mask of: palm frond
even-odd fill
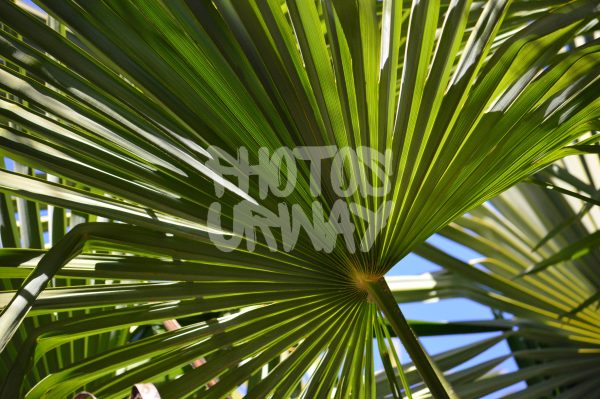
[[[486,201],[573,151],[572,142],[598,126],[600,105],[597,69],[600,46],[596,38],[582,45],[575,39],[594,35],[600,9],[595,1],[420,1],[254,1],[94,1],[39,1],[49,15],[34,13],[12,1],[0,2],[0,88],[6,93],[1,100],[0,154],[17,162],[18,167],[0,170],[1,246],[35,248],[0,252],[4,286],[1,327],[3,397],[64,397],[84,389],[99,397],[124,397],[137,382],[154,383],[163,397],[226,397],[242,387],[248,397],[375,397],[381,394],[374,368],[374,335],[395,397],[418,391],[442,399],[457,395],[414,336],[383,276],[412,250],[443,264],[449,271],[498,291],[473,290],[493,305],[503,303],[509,313],[525,307],[557,330],[562,323],[548,320],[589,300],[562,302],[543,293],[534,274],[515,281],[506,271],[493,276],[421,243],[435,232],[455,230]],[[460,394],[473,397],[508,383],[598,360],[578,358],[519,371],[494,383],[464,384],[485,374],[494,364],[480,365],[448,377]],[[271,192],[280,185],[280,173],[274,161],[259,163],[258,154],[274,152],[287,147],[296,158],[323,159],[333,172],[317,183],[309,162],[298,162],[294,188],[284,200]],[[308,215],[326,214],[321,224],[299,235],[294,246],[277,227],[288,209]],[[598,338],[587,306],[563,329],[591,346]],[[389,336],[388,326],[402,338],[423,381],[411,370],[395,375],[399,362]],[[150,331],[143,328],[171,318],[182,322],[182,329]],[[568,275],[569,289],[586,287],[578,273],[590,273],[584,268]],[[520,254],[483,264],[497,272]],[[327,151],[344,150],[351,160],[337,165]],[[353,210],[348,220],[335,219],[341,206]],[[43,231],[52,232],[52,248],[43,250]],[[39,206],[50,208],[46,231],[39,213]],[[242,220],[234,215],[240,204],[251,217]],[[214,247],[214,236],[228,237],[224,248]],[[219,230],[211,222],[216,209],[222,216]],[[502,295],[531,295],[521,302]],[[272,190],[267,196],[257,177]],[[382,195],[367,195],[368,187]],[[199,368],[189,364],[203,358]]]

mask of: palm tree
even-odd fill
[[[561,186],[558,193],[528,186],[506,190],[568,155],[598,153],[598,135],[582,136],[599,127],[597,7],[596,1],[412,1],[382,1],[176,0],[102,1],[62,0],[41,2],[48,15],[19,2],[0,1],[0,76],[1,102],[0,153],[16,163],[0,170],[0,274],[3,286],[0,331],[2,397],[66,397],[85,389],[100,398],[125,397],[131,388],[157,390],[163,398],[248,396],[281,398],[478,397],[522,379],[530,385],[521,397],[572,396],[595,391],[599,342],[595,253],[589,253],[599,241],[592,206],[597,205],[597,163],[581,178],[560,166],[530,181]],[[421,325],[406,321],[397,302],[437,296],[467,296],[498,310],[494,322]],[[291,168],[257,158],[284,149],[350,150],[356,157],[337,165],[326,155],[323,170],[344,187],[369,187],[381,195],[367,195],[358,188],[343,197],[327,179],[315,192],[314,162],[298,162],[294,188],[285,199],[273,194]],[[413,332],[434,334],[503,330],[499,337],[430,358]],[[493,361],[450,374],[449,370],[502,339],[509,341],[521,369],[507,377],[490,375]],[[383,276],[412,250],[444,266],[444,272],[412,282]],[[306,226],[293,245],[271,224],[285,209],[312,216],[327,215],[315,229]],[[484,258],[468,265],[422,242],[437,231],[476,250]],[[401,368],[393,337],[399,337],[414,363]],[[565,196],[590,204],[572,213]],[[253,216],[241,222],[234,212],[243,208]],[[382,358],[383,373],[373,371],[376,357]],[[227,248],[214,246],[215,236],[222,237]],[[345,220],[338,206],[354,210]],[[222,219],[214,230],[215,211]]]

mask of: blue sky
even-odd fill
[[[468,299],[455,298],[423,303],[423,302],[402,304],[401,308],[406,318],[410,320],[433,321],[464,321],[487,320],[493,319],[493,314],[489,308]],[[462,334],[434,337],[424,337],[420,339],[429,354],[435,354],[497,335],[497,333],[479,333],[475,334]],[[439,271],[440,267],[414,254],[410,254],[390,270],[387,276],[410,275]],[[442,249],[455,257],[464,261],[481,257],[477,252],[458,244],[439,235],[434,235],[427,240],[431,244]],[[476,357],[456,368],[458,370],[504,355],[510,352],[507,342],[503,341]],[[484,397],[486,399],[500,398],[510,393],[524,388],[527,385],[523,382]],[[495,370],[501,370],[505,372],[517,370],[517,366],[515,360],[511,358],[498,366]],[[402,349],[402,359],[407,359],[407,353]]]

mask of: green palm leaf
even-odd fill
[[[3,282],[1,330],[3,397],[64,397],[84,389],[102,397],[124,397],[135,383],[154,382],[163,397],[227,397],[243,385],[248,397],[373,397],[383,395],[374,367],[374,336],[395,397],[428,389],[435,398],[457,397],[435,362],[426,354],[403,317],[383,276],[402,258],[457,218],[574,150],[572,142],[596,127],[600,109],[597,69],[600,46],[596,39],[579,46],[574,38],[592,34],[600,11],[595,1],[549,2],[473,2],[319,1],[62,1],[41,2],[50,17],[10,1],[0,2],[0,57],[1,114],[0,153],[18,162],[18,168],[0,171],[0,236],[3,247],[30,247],[39,251],[3,250],[0,254]],[[278,166],[269,161],[250,169],[234,160],[246,151],[253,166],[261,152],[287,147],[295,151],[318,146],[327,160],[326,150],[350,148],[364,158],[380,154],[382,158],[335,167],[317,183],[308,161],[298,163],[295,189],[285,199],[265,193],[258,179],[270,187],[280,187]],[[464,388],[462,384],[486,373],[493,363],[450,375],[449,382],[468,398],[537,373],[553,373],[562,365],[587,366],[588,358],[518,372],[482,389],[486,381]],[[341,205],[353,210],[349,220],[325,219],[290,247],[289,237],[275,228],[287,208],[307,215],[334,214]],[[462,276],[523,294],[509,276],[491,277],[425,245],[418,250]],[[387,325],[404,343],[423,381],[410,368],[396,376],[399,361]],[[569,309],[527,286],[540,313]],[[261,228],[233,216],[240,203],[261,218]],[[173,319],[183,321],[181,330],[158,331],[155,323]],[[235,177],[221,175],[214,162],[226,158]],[[213,245],[214,235],[226,235],[229,245],[225,253]],[[214,203],[223,214],[221,231],[213,230]],[[331,178],[357,189],[343,197]],[[573,331],[595,342],[596,334],[577,324]],[[43,251],[43,231],[52,232],[52,248]],[[53,210],[47,221],[40,218],[39,204]],[[364,195],[369,186],[383,195]],[[409,287],[406,296],[423,294]]]

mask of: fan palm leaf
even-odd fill
[[[383,277],[390,268],[430,236],[464,214],[565,155],[584,152],[597,140],[596,135],[578,147],[571,142],[598,126],[598,40],[577,47],[573,39],[593,32],[600,10],[595,1],[551,2],[452,2],[340,1],[64,1],[40,2],[51,16],[46,20],[13,2],[0,2],[0,55],[7,61],[0,67],[1,109],[0,151],[24,167],[0,170],[2,247],[26,246],[39,250],[3,250],[4,277],[10,279],[0,320],[5,397],[60,397],[85,388],[103,397],[122,397],[135,382],[155,382],[163,397],[225,397],[246,383],[247,397],[374,397],[377,393],[372,340],[375,335],[394,396],[411,395],[398,363],[386,326],[401,338],[427,387],[435,397],[455,397],[455,393],[411,331]],[[299,162],[294,189],[285,199],[265,193],[256,179],[279,188],[280,172],[272,161],[259,165],[256,155],[284,148],[300,151],[319,147],[319,156],[344,147],[363,155],[362,162],[343,164],[319,181],[307,162]],[[299,235],[295,246],[274,229],[288,208],[310,216],[327,215],[315,229]],[[133,327],[172,319],[186,319],[184,328],[131,338]],[[42,248],[44,227],[36,207],[41,203],[54,207],[46,229],[52,231],[53,245],[47,252]],[[261,226],[234,217],[239,204],[262,218]],[[55,351],[82,344],[81,359],[57,357]],[[342,198],[327,177],[358,187]],[[330,219],[342,205],[354,209],[349,221]],[[224,176],[213,162],[222,158],[232,175]],[[226,237],[226,251],[213,245],[215,235]],[[214,211],[219,209],[223,223],[215,232]],[[73,228],[66,229],[64,208],[70,211]],[[383,195],[366,195],[360,189],[371,186]],[[75,223],[85,218],[119,223]],[[33,271],[24,279],[26,262],[35,263]],[[51,174],[45,179],[32,175],[35,169]],[[20,226],[16,223],[12,198],[16,198]],[[203,364],[196,368],[188,365],[201,357]]]

